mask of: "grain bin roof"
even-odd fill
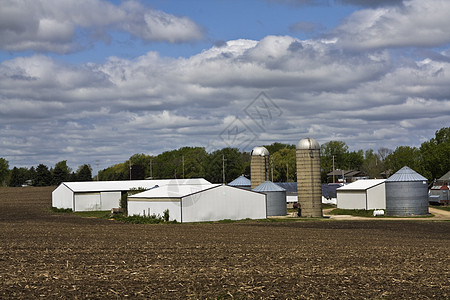
[[[254,156],[269,156],[269,152],[266,148],[261,146],[260,148],[259,146],[252,149],[254,150],[251,151],[251,155]]]
[[[406,166],[405,166],[390,177],[385,181],[388,182],[403,182],[422,181],[427,181],[427,179],[410,168]]]
[[[285,189],[274,183],[270,181],[265,181],[253,189],[253,191],[258,192],[271,192],[286,191]]]
[[[337,191],[354,190],[366,190],[373,187],[378,185],[381,184],[387,180],[383,179],[369,179],[363,180],[365,179],[361,180],[358,180],[354,182],[347,185],[345,185],[339,188],[337,188]]]
[[[228,184],[230,186],[251,186],[251,181],[247,178],[241,175],[242,176],[240,176]]]
[[[202,178],[198,178],[194,179],[172,179],[150,180],[141,180],[119,181],[99,181],[77,182],[66,182],[60,183],[66,186],[74,192],[91,192],[114,191],[127,191],[133,188],[152,188],[157,185],[159,186],[172,185],[182,185],[186,184],[197,185],[211,184],[210,182]]]
[[[303,150],[320,150],[320,146],[318,142],[312,138],[303,138],[305,139],[301,139],[298,143],[296,149]]]

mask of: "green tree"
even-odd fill
[[[228,148],[230,147],[217,150],[211,153],[208,158],[206,179],[211,182],[216,183],[223,183],[223,169],[225,169],[225,182],[229,182],[233,180],[239,176],[243,174],[246,168],[244,159],[246,155],[242,155],[237,148]]]
[[[296,181],[296,152],[295,148],[283,148],[273,153],[272,158],[273,165],[274,171],[274,177],[273,181],[278,182],[283,182]]]
[[[90,165],[86,164],[85,164],[81,166],[80,166],[77,171],[76,173],[77,181],[92,181],[92,169]]]
[[[406,166],[418,171],[421,169],[420,164],[420,151],[416,147],[404,146],[399,146],[391,153],[385,158],[385,168],[391,170],[393,174],[403,167]]]
[[[268,145],[263,146],[268,150],[270,155],[272,155],[277,152],[283,149],[291,149],[295,150],[296,149],[295,145],[285,144],[277,142]]]
[[[362,170],[362,168],[364,160],[364,152],[363,150],[360,150],[356,151],[348,152],[345,156],[345,163],[346,169],[353,170]]]
[[[8,186],[14,187],[18,186],[22,186],[25,183],[29,176],[29,172],[27,168],[20,168],[14,167],[11,171]]]
[[[54,185],[58,185],[63,182],[69,180],[70,176],[71,170],[67,165],[67,161],[63,160],[55,164],[55,168],[53,169],[52,176],[52,184]]]
[[[445,127],[435,132],[435,137],[430,139],[430,141],[424,142],[420,147],[421,156],[420,163],[421,161],[421,166],[420,170],[422,175],[428,178],[430,181],[440,177],[450,170],[450,127]]]
[[[39,164],[36,169],[36,174],[34,184],[36,186],[47,186],[51,185],[52,180],[52,176],[51,173],[46,165],[40,164]]]
[[[9,176],[9,163],[6,159],[2,158],[0,158],[0,186],[5,185],[7,180]]]

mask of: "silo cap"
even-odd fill
[[[320,150],[320,146],[318,142],[312,138],[303,138],[305,139],[301,139],[298,143],[296,149],[303,150]]]
[[[269,156],[269,152],[266,148],[261,146],[262,147],[257,146],[259,147],[254,147],[252,151],[251,150],[251,155],[254,156]]]

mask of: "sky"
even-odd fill
[[[253,147],[277,142],[295,144],[302,138],[312,137],[322,144],[332,140],[345,142],[351,150],[389,148],[393,150],[399,146],[415,147],[432,138],[437,130],[450,124],[450,1],[442,0],[381,1],[363,0],[157,0],[153,1],[59,0],[0,0],[0,156],[8,160],[10,167],[31,167],[42,163],[50,167],[63,159],[74,169],[87,162],[95,171],[126,161],[134,153],[153,155],[187,146],[201,146],[210,152],[227,146],[249,152]]]

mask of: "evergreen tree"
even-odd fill
[[[77,179],[77,181],[92,181],[92,169],[90,165],[86,164],[80,166],[77,171],[76,173]]]
[[[52,180],[52,176],[47,166],[44,165],[40,163],[36,169],[36,175],[34,183],[35,186],[47,186],[51,185]]]
[[[3,158],[0,158],[0,186],[5,185],[7,181],[9,174],[9,164],[7,160]]]
[[[67,165],[67,161],[65,160],[57,163],[54,168],[52,173],[53,175],[52,184],[54,185],[58,185],[62,182],[66,181],[69,179],[70,171],[71,171],[69,167]]]

